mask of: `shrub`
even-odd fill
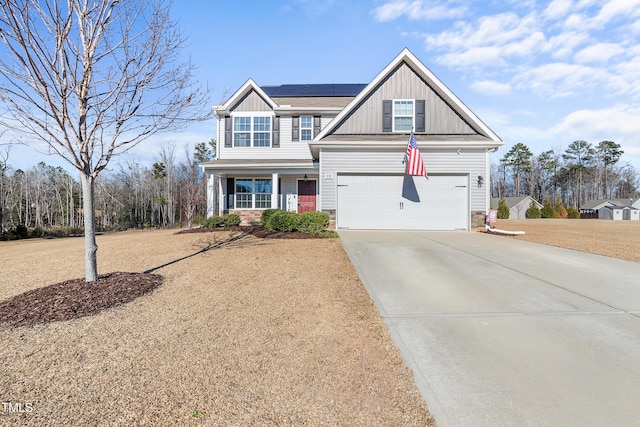
[[[272,231],[280,231],[289,232],[297,230],[300,219],[300,215],[294,212],[283,211],[279,211],[272,214],[267,222],[264,227]]]
[[[554,208],[556,215],[557,218],[566,218],[568,217],[568,213],[560,198],[561,197],[557,197],[555,201]]]
[[[32,229],[31,230],[29,234],[31,238],[39,238],[44,236],[44,230],[39,226],[37,226]]]
[[[541,214],[542,218],[555,218],[556,216],[556,212],[552,203],[551,202],[549,198],[545,198],[543,202],[543,207],[541,211]]]
[[[580,214],[578,210],[574,207],[570,207],[567,209],[568,217],[568,218],[573,219],[578,219],[580,218]]]
[[[273,214],[279,211],[282,211],[279,209],[265,209],[261,215],[260,222],[266,229],[266,225]]]
[[[223,216],[222,221],[223,219],[223,225],[227,227],[240,225],[241,221],[241,219],[239,215],[235,214],[228,214]]]
[[[299,231],[312,234],[319,234],[326,229],[329,225],[329,215],[325,213],[321,212],[314,211],[310,211],[300,215],[298,230]]]
[[[498,219],[509,219],[510,215],[510,211],[508,207],[504,198],[501,198],[498,205]]]
[[[526,212],[525,213],[525,217],[528,219],[536,219],[541,217],[541,211],[537,206],[535,202],[536,201],[531,201],[530,205]]]
[[[206,219],[204,216],[200,215],[195,215],[192,220],[192,224],[204,226]]]
[[[221,216],[216,215],[208,218],[202,223],[203,226],[208,228],[212,228],[221,227],[224,223],[223,217]]]

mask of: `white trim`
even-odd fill
[[[415,125],[415,99],[392,99],[392,133],[406,133],[412,131]],[[397,115],[395,107],[397,102],[411,102],[412,107],[412,111],[411,115]],[[411,121],[412,120],[410,129],[403,129],[397,130],[396,127],[396,120],[395,122],[396,117],[411,117]]]
[[[294,141],[296,142],[300,142],[307,143],[313,140],[314,119],[313,115],[310,115],[306,114],[304,115],[300,115],[299,118],[299,124],[298,128],[299,136],[299,141]],[[312,119],[310,121],[310,125],[308,128],[302,126],[302,120],[304,117]],[[305,130],[309,130],[310,132],[310,136],[312,136],[308,139],[303,139],[302,136],[302,131]]]
[[[271,112],[242,112],[235,112],[230,115],[232,122],[232,149],[237,148],[272,148],[273,143],[272,139],[273,127],[273,119],[275,115]],[[250,129],[248,132],[250,135],[250,146],[239,146],[235,145],[236,141],[235,137],[236,133],[248,133],[245,131],[235,131],[235,118],[250,118]],[[254,128],[255,127],[254,118],[263,118],[265,117],[269,118],[269,131],[260,131],[256,132]],[[255,146],[255,139],[254,137],[257,132],[262,134],[267,133],[269,137],[269,145],[265,146]]]
[[[240,99],[252,90],[256,91],[257,94],[264,99],[272,110],[276,109],[278,105],[250,78],[244,83],[242,87],[231,96],[224,104],[213,107],[214,113],[219,117],[230,115],[230,109]]]
[[[267,176],[261,177],[234,176],[233,179],[234,190],[233,193],[234,197],[233,204],[233,210],[260,210],[271,209],[273,206],[273,178]],[[252,193],[238,193],[236,190],[236,180],[251,180],[252,184]],[[271,181],[271,192],[267,193],[256,193],[255,180],[267,180]],[[271,203],[271,207],[256,207],[256,194],[267,194],[271,195],[270,201]],[[244,194],[242,195],[251,194],[251,207],[238,207],[237,204],[238,198],[238,194]],[[229,195],[229,189],[227,189],[227,195]]]

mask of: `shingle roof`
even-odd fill
[[[261,88],[269,97],[333,97],[356,96],[368,85],[364,84],[286,84],[277,86],[261,86]]]

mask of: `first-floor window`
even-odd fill
[[[266,209],[271,208],[272,179],[258,178],[254,179],[250,178],[237,178],[235,181],[235,209]]]

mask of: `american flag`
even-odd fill
[[[406,173],[409,175],[419,176],[423,176],[428,179],[427,173],[418,148],[414,134],[412,131],[410,138],[409,143],[406,150]]]

